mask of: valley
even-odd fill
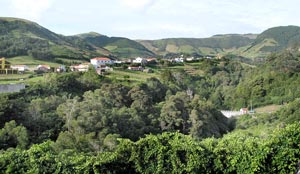
[[[0,95],[0,173],[229,173],[299,173],[300,125],[299,109],[300,105],[300,26],[286,26],[270,28],[259,34],[220,34],[207,38],[170,38],[154,40],[134,40],[123,37],[112,37],[93,32],[69,36],[57,34],[31,21],[14,18],[0,18],[0,84],[4,86],[3,91]],[[5,90],[9,83],[22,88],[9,92]]]

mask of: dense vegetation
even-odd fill
[[[50,141],[37,145],[33,145],[30,149],[22,151],[20,150],[9,150],[4,153],[0,154],[0,169],[1,173],[267,173],[293,173],[297,171],[297,164],[299,160],[300,123],[290,125],[283,129],[277,129],[267,140],[259,137],[237,134],[230,134],[221,139],[210,138],[199,142],[188,136],[178,133],[164,133],[158,136],[150,135],[136,142],[124,139],[120,140],[118,145],[113,152],[106,152],[95,155],[84,153],[80,153],[69,150],[57,152],[55,143]]]
[[[289,26],[285,27],[275,27],[267,30],[262,33],[258,36],[254,42],[254,45],[262,42],[267,39],[272,38],[274,41],[275,42],[273,46],[265,46],[261,48],[261,51],[265,51],[269,52],[276,51],[280,51],[289,47],[295,48],[299,48],[300,44],[299,39],[300,41],[300,27],[294,26]]]
[[[92,68],[87,73],[75,72],[60,74],[44,74],[43,80],[32,84],[19,93],[0,94],[0,149],[0,173],[296,173],[300,157],[299,100],[300,94],[296,88],[299,84],[299,67],[300,57],[298,52],[282,52],[284,53],[270,55],[264,64],[253,66],[234,60],[225,57],[219,60],[211,59],[205,59],[196,64],[198,69],[193,72],[173,68],[168,63],[161,72],[159,79],[151,78],[144,82],[131,82],[127,79],[117,80],[97,75]],[[236,109],[249,106],[251,100],[254,106],[263,106],[267,104],[281,104],[282,108],[278,112],[242,116],[238,119],[228,119],[221,114],[219,109]]]
[[[18,93],[0,94],[0,173],[295,173],[300,170],[300,119],[299,115],[300,97],[300,54],[297,49],[298,27],[282,27],[271,29],[259,35],[250,48],[246,45],[253,41],[253,36],[227,35],[217,36],[199,41],[198,39],[173,39],[158,41],[150,41],[152,46],[142,41],[145,47],[134,41],[124,38],[112,38],[93,33],[69,37],[58,35],[29,21],[10,18],[0,18],[0,56],[11,57],[22,55],[27,55],[52,62],[56,58],[84,59],[88,57],[104,54],[112,56],[117,55],[133,56],[144,55],[152,57],[153,53],[145,48],[156,48],[162,52],[173,49],[170,44],[179,47],[170,56],[185,52],[191,55],[199,55],[204,53],[199,47],[208,47],[208,53],[212,50],[216,52],[236,47],[245,47],[248,51],[255,48],[263,52],[291,48],[280,53],[271,54],[258,63],[242,57],[231,54],[219,59],[203,59],[198,62],[177,64],[162,59],[155,68],[158,77],[136,82],[126,75],[122,78],[109,78],[110,76],[99,76],[93,68],[86,72],[70,72],[61,74],[49,73],[44,74],[42,80],[29,84],[27,88]],[[271,104],[281,106],[278,111],[271,113],[259,113],[228,119],[219,111],[224,109],[235,110],[252,105],[254,108]],[[267,48],[263,44],[266,40],[277,47]]]

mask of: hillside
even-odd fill
[[[110,37],[93,32],[88,33],[77,35],[77,36],[81,38],[87,42],[98,47],[102,47],[110,51],[110,52],[118,57],[130,58],[131,57],[142,56],[146,57],[150,56],[154,56],[154,53],[153,53],[146,48],[141,44],[133,40],[127,39],[129,38],[117,37]]]
[[[52,61],[56,58],[79,59],[83,59],[98,55],[105,55],[110,53],[110,52],[102,48],[94,46],[77,37],[68,37],[61,35],[55,33],[41,26],[36,23],[22,19],[12,18],[0,18],[0,56],[8,57],[25,56],[30,56],[37,59],[44,59],[42,60]]]
[[[36,23],[27,20],[14,18],[0,18],[0,57],[5,57],[9,58],[13,57],[28,56],[37,59],[53,62],[60,60],[87,60],[95,56],[107,56],[116,58],[147,57],[157,56],[160,57],[172,57],[183,54],[186,55],[194,55],[198,56],[205,55],[225,55],[229,54],[251,58],[267,57],[270,53],[283,51],[287,49],[292,49],[297,50],[300,46],[300,27],[294,26],[287,26],[271,28],[259,34],[233,34],[217,35],[207,38],[169,38],[157,40],[139,40],[135,41],[122,37],[110,37],[93,32],[81,34],[73,36],[64,36],[53,32],[43,27]]]
[[[261,33],[248,48],[245,49],[242,54],[245,56],[249,57],[253,57],[264,56],[269,54],[273,52],[279,52],[288,49],[298,49],[300,46],[300,27],[296,26],[279,26],[281,27],[276,27],[268,29]]]
[[[274,52],[279,52],[283,51],[287,49],[299,49],[300,45],[300,27],[296,26],[282,26],[268,29],[260,34],[249,34],[241,35],[237,34],[217,35],[213,36],[209,38],[178,38],[155,40],[141,40],[137,41],[142,44],[147,48],[157,54],[165,55],[169,53],[182,54],[190,54],[211,55],[222,54],[220,55],[231,54],[239,55],[244,57],[251,58],[265,57]]]
[[[220,53],[222,54],[234,51],[241,47],[247,46],[253,42],[257,35],[247,35],[230,34],[226,35],[216,35],[212,37],[208,38],[174,38],[170,39],[152,40],[140,40],[139,42],[152,51],[158,54],[176,53],[191,54],[196,53],[202,55],[214,55]]]

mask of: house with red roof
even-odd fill
[[[101,65],[110,65],[114,63],[113,60],[110,59],[105,57],[97,57],[92,59],[91,58],[90,63],[96,67],[96,68],[100,66]]]
[[[49,65],[38,65],[37,68],[38,71],[47,72],[49,72],[51,69]]]

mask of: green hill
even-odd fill
[[[91,33],[87,33],[78,35],[76,35],[83,39],[87,42],[98,47],[102,47],[108,50],[113,54],[118,57],[123,57],[127,58],[131,57],[142,56],[146,57],[150,56],[154,56],[154,53],[150,51],[141,44],[133,40],[127,39],[129,38],[117,37],[110,37],[93,32],[89,32]]]
[[[297,50],[300,46],[300,27],[294,26],[287,26],[271,28],[258,35],[254,34],[233,34],[217,35],[207,38],[171,38],[156,40],[139,40],[135,41],[122,37],[110,37],[93,32],[81,34],[73,36],[64,36],[53,32],[33,22],[27,20],[15,18],[0,18],[0,57],[8,57],[6,58],[25,56],[46,61],[66,60],[87,60],[95,56],[105,56],[121,58],[160,56],[164,56],[168,57],[182,54],[187,55],[225,55],[229,54],[252,58],[265,57],[274,52],[278,52],[289,49]]]
[[[271,28],[258,35],[258,36],[250,46],[243,51],[243,55],[249,57],[255,57],[268,55],[273,52],[279,52],[288,49],[298,49],[300,46],[300,27],[296,26],[282,26],[278,27]]]
[[[219,54],[223,55],[228,54],[233,54],[249,58],[265,57],[274,52],[280,52],[288,49],[292,49],[297,50],[300,46],[300,27],[296,26],[281,26],[277,27],[271,28],[257,35],[255,34],[243,34],[245,35],[236,34],[216,35],[209,38],[175,38],[156,40],[141,40],[137,41],[142,44],[147,48],[157,54],[164,55],[172,53],[175,54],[186,54],[215,55]]]
[[[0,18],[0,56],[7,57],[25,56],[29,56],[37,59],[41,59],[49,61],[54,61],[55,58],[78,59],[82,60],[87,59],[93,56],[103,55],[110,54],[109,51],[99,47],[95,47],[95,46],[88,43],[82,39],[77,37],[69,37],[57,34],[41,26],[36,23],[22,19],[12,18]]]

